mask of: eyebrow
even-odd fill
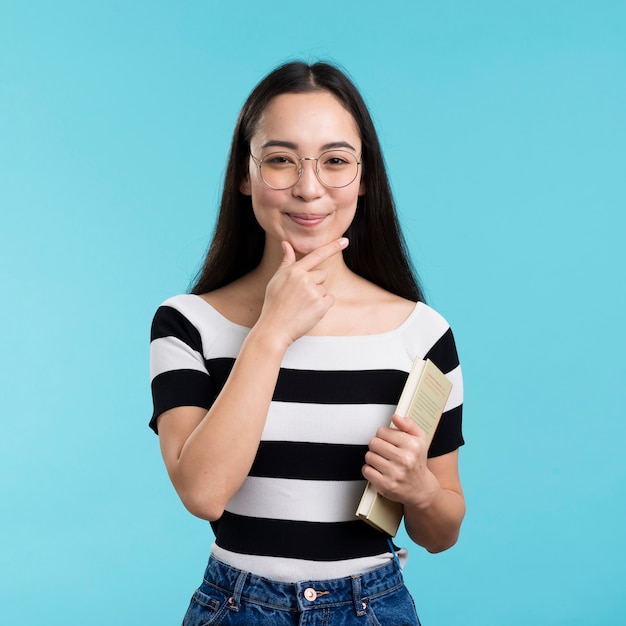
[[[281,140],[271,140],[264,143],[260,148],[265,149],[271,147],[280,147],[294,150],[298,150],[298,145],[292,142]],[[327,143],[321,146],[321,151],[324,151],[334,149],[346,148],[355,152],[357,151],[351,144],[345,141],[338,141]]]

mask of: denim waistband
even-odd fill
[[[277,609],[301,611],[314,610],[320,608],[353,604],[358,615],[365,611],[369,599],[391,592],[404,584],[402,574],[395,561],[391,562],[373,570],[360,574],[337,579],[321,580],[307,580],[290,583],[270,580],[230,566],[211,556],[205,572],[204,583],[231,595],[230,603],[236,607],[242,600],[256,603]]]

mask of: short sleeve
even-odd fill
[[[212,382],[203,355],[201,335],[197,328],[178,310],[166,304],[159,307],[154,316],[151,329],[150,356],[150,374],[153,403],[153,412],[149,425],[157,434],[157,419],[164,411],[181,406],[197,406],[208,410],[214,401],[215,395]]]
[[[453,451],[465,444],[462,432],[463,381],[460,363],[452,330],[448,327],[445,331],[428,351],[424,358],[430,359],[446,376],[454,384],[429,450],[428,457],[436,457]]]

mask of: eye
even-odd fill
[[[322,155],[321,160],[322,166],[326,168],[332,168],[334,169],[352,165],[356,162],[354,157],[351,154],[343,152],[333,152]]]
[[[272,167],[279,167],[292,166],[296,165],[298,160],[295,155],[287,153],[270,153],[261,159],[263,164]]]

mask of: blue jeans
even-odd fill
[[[366,573],[339,579],[290,583],[269,580],[229,566],[219,561],[212,556],[206,569],[203,582],[194,594],[182,626],[237,625],[253,626],[261,624],[275,626],[420,626],[413,601],[405,585],[398,565],[393,561],[388,564]]]

